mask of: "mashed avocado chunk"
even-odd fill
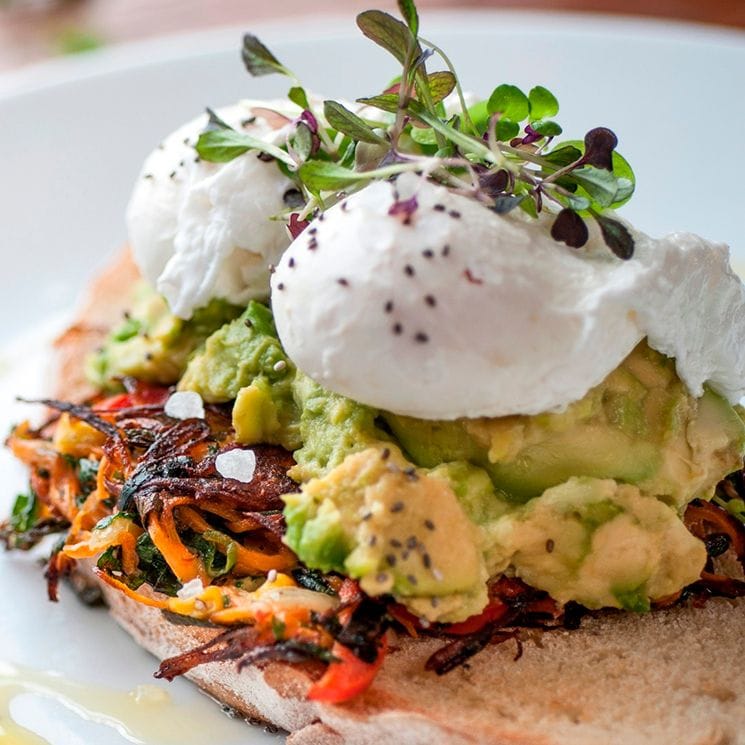
[[[697,496],[707,496],[723,476],[739,467],[745,442],[745,428],[735,410],[723,399],[708,388],[701,399],[693,399],[675,373],[674,362],[641,342],[613,373],[581,399],[567,407],[565,411],[534,416],[427,421],[385,413],[385,419],[414,464],[430,468],[449,460],[465,460],[486,470],[497,489],[515,502],[524,502],[575,476],[606,478],[638,485],[642,491],[681,507]]]
[[[649,610],[651,600],[670,595],[698,579],[706,561],[706,548],[686,528],[674,509],[655,498],[643,495],[637,487],[608,480],[574,478],[561,485],[552,488],[487,527],[487,531],[517,575],[534,587],[545,590],[558,602],[577,601],[589,608],[613,607],[636,611]]]
[[[299,416],[292,389],[297,370],[285,354],[278,339],[271,312],[267,307],[253,300],[241,315],[212,334],[190,361],[179,384],[179,390],[196,391],[207,402],[218,403],[236,400],[233,412],[233,422],[238,441],[247,445],[263,443],[279,444],[290,450],[300,448]]]
[[[131,313],[126,315],[121,325],[112,331],[102,348],[90,356],[86,362],[86,372],[92,382],[104,389],[117,388],[119,378],[129,376],[152,383],[171,384],[179,380],[190,356],[210,335],[240,313],[240,308],[218,299],[213,300],[206,306],[195,311],[193,317],[186,321],[176,317],[170,312],[165,299],[142,281],[135,288]]]
[[[740,466],[745,442],[745,426],[736,410],[710,389],[697,399],[689,394],[675,372],[674,362],[641,343],[603,382],[563,411],[534,416],[428,421],[382,412],[326,390],[295,368],[282,350],[269,308],[253,301],[241,315],[220,326],[194,351],[194,333],[183,342],[185,371],[178,388],[196,391],[208,402],[234,402],[233,421],[237,439],[244,444],[276,443],[292,451],[297,464],[289,473],[300,485],[300,492],[285,496],[286,542],[308,567],[354,576],[369,595],[391,594],[421,618],[453,623],[481,611],[487,601],[487,578],[508,572],[551,594],[559,603],[574,600],[594,609],[607,606],[643,611],[656,599],[674,593],[697,578],[705,561],[705,547],[687,531],[680,517],[690,499],[709,496],[719,479]],[[181,349],[179,338],[189,327],[158,335],[149,321],[150,338],[169,338],[170,348]],[[145,339],[131,344],[132,367],[144,349]],[[119,333],[121,349],[140,334]]]
[[[308,564],[326,571],[336,571],[360,580],[361,587],[370,595],[392,593],[422,616],[433,620],[450,621],[461,620],[482,610],[487,601],[486,581],[488,576],[483,556],[479,529],[470,519],[447,480],[413,468],[395,448],[370,448],[348,456],[325,476],[312,479],[303,486],[301,493],[286,496],[287,542]]]

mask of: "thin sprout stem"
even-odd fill
[[[451,61],[445,52],[437,45],[419,36],[419,41],[432,49],[439,55],[455,78],[456,84],[456,91],[458,96],[462,111],[463,118],[467,125],[475,136],[479,135],[478,131],[473,122],[469,114],[462,88],[454,67]]]

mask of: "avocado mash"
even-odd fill
[[[209,402],[235,401],[232,420],[239,440],[245,444],[278,443],[293,451],[297,465],[290,471],[301,491],[286,496],[287,543],[307,566],[356,577],[367,594],[391,594],[419,616],[434,621],[458,621],[480,611],[487,601],[486,579],[504,573],[516,575],[563,603],[573,599],[592,609],[607,606],[644,611],[652,600],[671,594],[698,578],[706,557],[704,545],[687,531],[679,515],[693,497],[707,498],[720,478],[740,466],[745,440],[745,428],[736,410],[710,389],[695,400],[676,375],[674,362],[641,343],[606,380],[564,411],[533,416],[425,421],[379,411],[325,390],[295,368],[279,344],[270,309],[253,301],[242,315],[216,330],[191,357],[178,388],[197,391]]]
[[[240,313],[241,309],[222,300],[214,299],[206,306],[196,311],[191,319],[185,321],[171,314],[165,299],[144,282],[139,282],[134,291],[131,312],[126,314],[121,325],[112,331],[102,348],[90,356],[86,362],[86,372],[91,381],[103,389],[117,388],[121,377],[132,376],[151,383],[172,384],[179,380],[190,356],[210,335]]]

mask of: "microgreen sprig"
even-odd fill
[[[285,144],[269,144],[231,127],[210,111],[208,125],[195,146],[202,160],[224,163],[253,149],[276,161],[283,172],[295,182],[305,205],[285,216],[294,234],[317,209],[324,209],[373,180],[388,179],[408,170],[420,173],[478,200],[501,215],[519,208],[535,218],[541,211],[554,215],[550,233],[556,240],[578,249],[589,241],[588,221],[594,221],[608,248],[622,260],[633,256],[634,240],[625,225],[608,212],[623,205],[633,194],[635,182],[629,163],[616,151],[617,136],[604,126],[592,129],[581,139],[554,144],[563,129],[555,120],[560,104],[551,91],[536,85],[526,93],[514,84],[499,84],[487,99],[469,107],[451,61],[440,48],[419,36],[419,16],[413,0],[398,0],[402,21],[381,10],[364,11],[356,19],[362,33],[397,59],[402,68],[400,77],[380,93],[357,98],[357,112],[334,100],[325,100],[319,112],[294,74],[253,34],[244,36],[242,58],[251,75],[282,74],[293,81],[287,97],[301,108],[302,114],[294,120],[287,119]],[[426,65],[437,54],[449,69],[429,72]],[[448,111],[444,102],[455,90],[459,111]]]

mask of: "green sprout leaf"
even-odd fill
[[[570,144],[564,144],[548,153],[544,154],[543,160],[560,168],[565,167],[579,160],[582,156],[582,151],[576,147]]]
[[[617,179],[611,172],[591,166],[583,166],[571,172],[569,178],[583,188],[600,207],[608,208],[615,202],[619,187]]]
[[[518,135],[520,130],[519,124],[508,119],[503,119],[497,120],[495,131],[496,140],[504,142],[509,141]]]
[[[288,96],[289,100],[305,110],[309,110],[310,106],[305,89],[300,86],[295,86],[289,89]]]
[[[242,54],[242,59],[246,68],[251,75],[257,77],[276,73],[291,76],[289,71],[255,35],[249,33],[244,35],[243,39]]]
[[[520,122],[524,120],[529,116],[530,106],[528,97],[516,86],[508,84],[502,84],[495,89],[491,95],[488,101],[487,107],[490,114],[500,113],[502,117],[516,122]]]
[[[399,95],[386,93],[375,96],[364,98],[358,98],[356,102],[365,104],[389,113],[396,113],[399,108]]]
[[[313,148],[313,134],[307,124],[303,122],[298,122],[292,142],[292,150],[300,162],[305,162],[309,157]]]
[[[454,90],[457,81],[454,75],[448,71],[440,71],[428,74],[427,79],[432,100],[432,103],[437,104],[445,98]]]
[[[408,61],[410,53],[415,58],[422,54],[422,49],[412,34],[409,27],[389,14],[379,10],[370,10],[357,15],[357,24],[364,35],[389,52],[404,66]]]
[[[200,157],[207,162],[223,163],[231,161],[250,150],[256,150],[264,153],[294,168],[295,162],[287,153],[276,146],[262,141],[248,135],[232,129],[215,129],[203,132],[199,137],[195,148]]]
[[[417,36],[419,27],[419,18],[415,3],[411,0],[398,0],[398,7],[412,34],[415,38]]]
[[[375,132],[365,121],[336,101],[328,100],[324,102],[324,114],[330,126],[356,140],[372,144],[387,144],[386,140]]]
[[[354,183],[360,179],[360,174],[332,162],[312,160],[303,164],[298,171],[299,177],[311,192],[330,191],[342,189]]]
[[[559,105],[558,101],[552,93],[544,87],[540,86],[536,86],[530,90],[528,95],[531,121],[546,119],[556,116],[559,110]]]
[[[540,120],[532,122],[530,126],[539,134],[548,137],[555,137],[561,134],[563,130],[559,124],[552,120]]]

